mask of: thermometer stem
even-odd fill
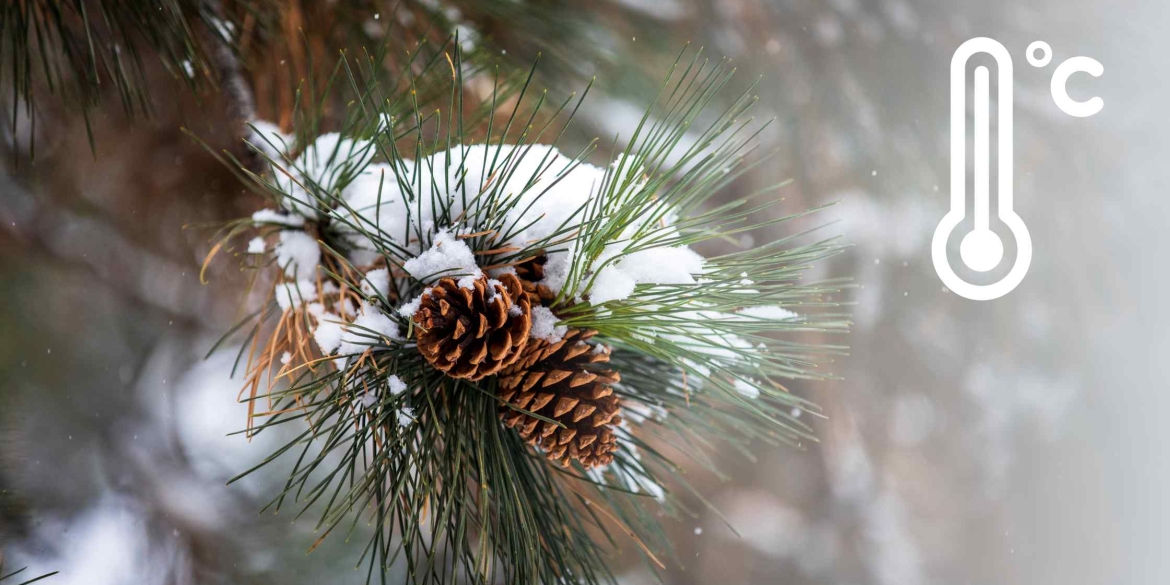
[[[990,106],[989,69],[983,65],[974,70],[974,230],[979,231],[989,231],[990,169]]]

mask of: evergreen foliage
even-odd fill
[[[815,413],[817,408],[785,390],[783,380],[826,377],[815,365],[840,349],[795,341],[804,332],[843,331],[848,322],[825,299],[838,283],[805,284],[800,276],[814,263],[840,251],[832,239],[814,240],[806,234],[710,258],[691,283],[638,284],[628,296],[603,302],[597,281],[604,269],[638,253],[729,239],[780,220],[757,220],[758,214],[778,202],[770,192],[719,205],[711,199],[747,168],[764,160],[750,145],[759,127],[747,114],[755,96],[747,91],[718,112],[708,110],[734,73],[727,63],[684,51],[661,85],[660,95],[628,138],[614,137],[615,151],[588,200],[545,236],[515,245],[513,236],[543,218],[526,214],[596,155],[596,141],[568,156],[554,150],[589,89],[554,102],[547,91],[534,92],[531,73],[512,85],[492,67],[465,57],[454,43],[415,49],[401,79],[381,82],[366,59],[343,58],[334,69],[329,89],[352,95],[341,132],[322,143],[313,107],[302,108],[294,140],[266,137],[252,145],[274,168],[269,175],[240,172],[285,215],[243,220],[228,226],[217,249],[228,249],[259,231],[269,242],[279,233],[308,231],[321,246],[321,271],[309,279],[275,255],[262,255],[281,281],[274,299],[241,327],[249,341],[246,399],[254,404],[249,434],[284,424],[301,424],[301,434],[267,460],[295,459],[285,490],[273,495],[267,511],[295,505],[299,514],[316,514],[321,537],[366,538],[360,559],[371,582],[384,581],[391,566],[402,565],[410,582],[610,582],[607,558],[612,549],[634,543],[651,566],[663,568],[671,553],[657,510],[676,518],[693,513],[679,495],[693,493],[677,459],[654,450],[652,436],[682,447],[693,461],[715,470],[710,454],[719,443],[731,443],[750,459],[752,441],[800,443],[813,437],[794,409]],[[473,252],[477,268],[492,274],[545,254],[567,253],[570,263],[552,307],[560,327],[596,330],[595,340],[612,348],[611,364],[622,376],[614,387],[633,423],[618,428],[621,446],[610,466],[589,470],[550,464],[497,419],[501,408],[518,408],[499,398],[494,375],[477,381],[450,377],[424,361],[410,334],[415,324],[402,309],[448,273],[420,276],[409,271],[411,261],[453,232]],[[380,166],[377,201],[356,209],[346,190],[377,162]],[[332,325],[335,318],[350,338],[337,352],[313,342],[313,329]],[[466,102],[466,86],[479,75],[492,80],[492,91],[479,108]],[[328,298],[363,308],[325,318],[313,302]],[[395,323],[390,328],[363,326],[360,316],[374,312]],[[407,215],[392,234],[380,213]],[[381,289],[366,277],[377,269],[391,274]],[[405,200],[381,212],[392,191]]]

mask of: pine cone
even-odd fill
[[[573,328],[561,341],[554,343],[532,339],[517,362],[499,375],[499,395],[501,399],[517,407],[563,424],[562,428],[506,406],[502,406],[500,415],[506,427],[516,428],[528,444],[543,448],[549,458],[567,467],[572,459],[578,459],[586,469],[609,464],[617,447],[613,426],[621,423],[619,401],[610,386],[621,380],[618,373],[599,365],[609,361],[608,347],[587,342],[596,332]]]
[[[413,317],[420,352],[434,367],[454,378],[477,380],[495,373],[517,361],[526,345],[531,325],[531,306],[518,278],[509,274],[494,282],[483,277],[473,282],[473,288],[460,288],[454,278],[443,278],[426,293]]]
[[[516,276],[520,278],[524,290],[532,305],[548,306],[556,297],[555,293],[546,285],[540,283],[545,277],[544,265],[548,262],[548,257],[544,254],[540,254],[515,266]]]

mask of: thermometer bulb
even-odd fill
[[[960,256],[966,266],[977,272],[987,272],[997,267],[1003,258],[1004,248],[1001,239],[993,231],[977,229],[970,232],[963,237],[960,247]]]

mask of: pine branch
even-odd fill
[[[411,583],[447,582],[457,575],[470,582],[599,582],[612,580],[605,560],[613,547],[635,546],[657,571],[671,550],[654,507],[673,517],[692,513],[667,486],[693,493],[677,462],[654,450],[646,438],[654,434],[691,446],[696,463],[716,469],[708,452],[726,443],[750,458],[752,442],[801,444],[815,439],[793,409],[815,413],[816,407],[785,390],[784,380],[827,378],[816,365],[844,348],[804,344],[787,338],[796,333],[844,331],[849,322],[825,299],[840,283],[800,283],[808,267],[840,251],[832,238],[805,244],[790,239],[703,260],[686,247],[780,222],[753,220],[770,202],[711,203],[753,156],[750,89],[720,113],[707,113],[732,76],[728,64],[680,54],[652,107],[608,166],[591,166],[596,141],[565,155],[555,148],[585,95],[552,100],[534,84],[534,68],[513,83],[503,82],[491,65],[450,45],[412,50],[401,78],[384,82],[370,60],[342,58],[332,76],[348,80],[351,99],[338,134],[315,135],[320,119],[312,107],[299,112],[294,152],[269,140],[271,176],[248,175],[256,190],[270,197],[280,211],[230,226],[225,243],[257,226],[262,249],[277,248],[256,258],[282,275],[272,301],[250,324],[245,399],[250,405],[249,434],[292,422],[306,426],[302,434],[268,459],[295,458],[290,478],[266,509],[297,505],[300,514],[317,514],[320,534],[369,537],[360,559],[370,578],[401,562]],[[529,420],[552,433],[567,427],[555,417],[502,398],[499,376],[458,380],[421,356],[423,322],[410,317],[439,282],[483,282],[540,259],[545,280],[532,276],[534,286],[556,286],[538,306],[554,317],[529,334],[553,336],[558,329],[597,332],[587,350],[601,353],[622,375],[611,384],[630,427],[614,425],[617,441],[607,466],[554,467],[498,419]],[[647,279],[615,295],[611,281],[648,254],[667,254],[695,267],[682,275]],[[494,90],[481,109],[464,102],[468,78],[491,79]],[[422,269],[427,254],[438,255],[439,266]],[[470,259],[443,265],[461,253]]]
[[[80,107],[88,125],[88,114],[112,85],[126,115],[148,114],[151,108],[144,73],[144,60],[147,56],[161,59],[171,71],[198,70],[206,52],[194,33],[196,23],[211,24],[200,0],[165,0],[161,3],[141,0],[18,0],[6,4],[0,11],[0,43],[9,57],[0,64],[0,83],[11,88],[9,126],[15,131],[18,111],[23,108],[30,119],[34,118],[41,87],[49,94],[56,95],[72,106]]]
[[[225,30],[204,29],[203,36],[209,39],[208,45],[212,47],[209,56],[215,79],[227,104],[227,112],[233,128],[234,144],[239,148],[238,157],[245,162],[246,169],[254,173],[260,173],[263,169],[264,161],[250,149],[246,148],[245,141],[251,134],[250,122],[257,119],[255,101],[249,81],[244,76],[235,48],[232,43],[231,30]],[[217,22],[229,22],[226,17],[221,0],[206,0],[207,10]]]

